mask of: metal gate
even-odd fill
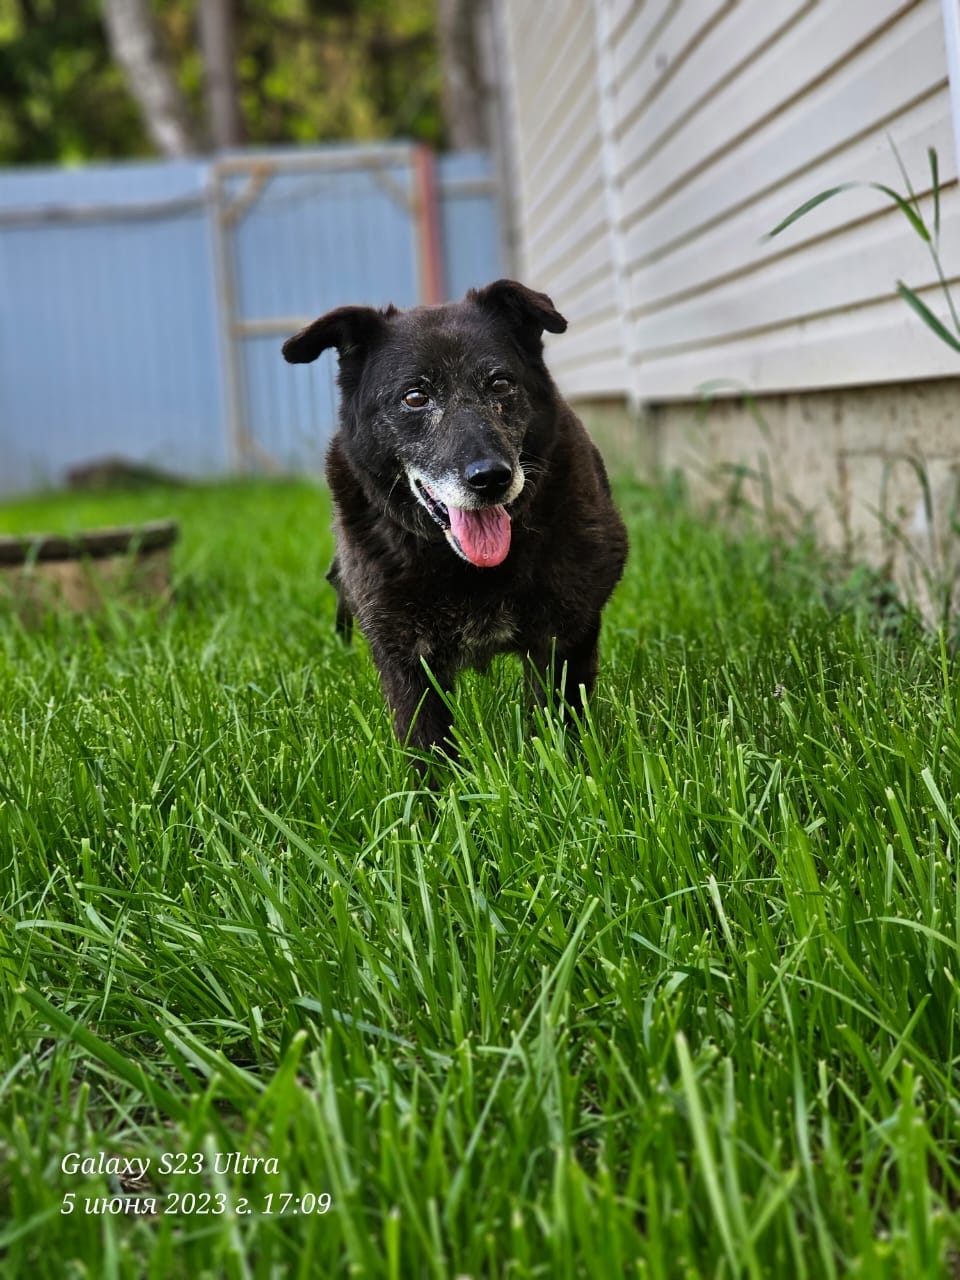
[[[407,306],[442,301],[444,287],[433,154],[424,147],[388,147],[229,157],[217,161],[212,176],[220,314],[232,462],[238,469],[316,468],[335,422],[335,352],[327,352],[312,366],[288,366],[280,356],[281,341],[327,310],[349,303]]]
[[[406,143],[301,150],[268,149],[203,160],[0,171],[0,495],[60,484],[73,467],[109,457],[152,465],[187,476],[211,476],[235,469],[319,469],[336,414],[335,359],[331,352],[310,366],[287,366],[279,352],[283,339],[326,310],[347,303],[408,305],[442,300],[503,274],[495,191],[487,158],[478,152],[439,156]]]

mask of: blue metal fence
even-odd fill
[[[287,367],[279,353],[283,337],[318,314],[345,302],[416,304],[438,288],[450,298],[503,273],[495,196],[487,159],[476,154],[440,157],[429,187],[422,180],[424,153],[405,145],[243,152],[208,161],[120,165],[72,171],[16,171],[0,174],[0,494],[60,483],[69,467],[109,455],[190,475],[211,475],[239,467],[318,468],[335,418],[334,360],[329,353],[313,366]]]

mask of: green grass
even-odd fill
[[[531,724],[517,707],[521,676],[514,662],[463,680],[457,697],[463,759],[435,795],[421,792],[392,736],[364,643],[345,650],[334,638],[328,500],[309,484],[240,484],[128,496],[42,498],[0,509],[0,529],[63,528],[172,514],[181,519],[176,602],[168,611],[117,608],[91,621],[53,615],[31,630],[0,614],[0,1264],[9,1277],[621,1277],[939,1277],[957,1273],[960,1254],[958,1092],[960,682],[950,649],[905,615],[896,629],[878,625],[858,592],[839,597],[814,549],[695,519],[676,492],[620,491],[633,545],[627,575],[606,613],[601,678],[579,749],[550,715]],[[67,1152],[152,1160],[141,1194],[156,1199],[157,1216],[85,1213],[85,1203],[122,1192],[112,1177],[60,1171]],[[274,1159],[278,1172],[215,1172],[217,1152]],[[331,1197],[327,1213],[279,1214],[282,1193]],[[161,1172],[161,1153],[187,1153],[200,1173]],[[176,1195],[221,1196],[176,1214]]]

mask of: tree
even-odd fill
[[[198,149],[188,109],[162,46],[148,0],[103,0],[104,19],[112,52],[117,62],[124,70],[131,93],[140,105],[148,133],[161,153],[170,157],[182,156]]]
[[[443,107],[448,144],[455,149],[475,149],[487,147],[489,141],[487,88],[483,71],[480,32],[480,22],[486,19],[487,0],[437,0],[438,31],[443,80]]]
[[[259,144],[383,138],[412,138],[437,145],[444,139],[435,0],[232,0],[49,0],[0,0],[0,164],[71,161],[182,153],[205,145],[234,146],[239,140]],[[240,124],[222,125],[214,100],[234,102]],[[146,105],[145,88],[165,79],[159,112]],[[108,15],[122,10],[129,23],[119,28],[119,47],[111,32]],[[164,133],[148,125],[153,116],[175,123]],[[121,61],[121,50],[133,45],[137,53]],[[215,29],[204,31],[212,9]]]
[[[244,141],[245,132],[241,111],[236,64],[234,14],[233,0],[199,0],[198,15],[200,42],[203,57],[208,133],[209,140],[214,148],[237,147]]]
[[[99,0],[0,0],[0,164],[72,162],[82,159],[141,154],[151,148],[138,110],[127,91],[124,77],[111,58],[105,37]]]

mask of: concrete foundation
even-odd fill
[[[576,405],[614,472],[625,470],[644,477],[680,469],[697,501],[734,498],[783,523],[811,519],[822,542],[854,562],[860,559],[890,573],[900,590],[920,607],[932,622],[940,622],[960,604],[960,379],[757,397],[718,398],[701,402],[651,405],[633,416],[624,401]]]

